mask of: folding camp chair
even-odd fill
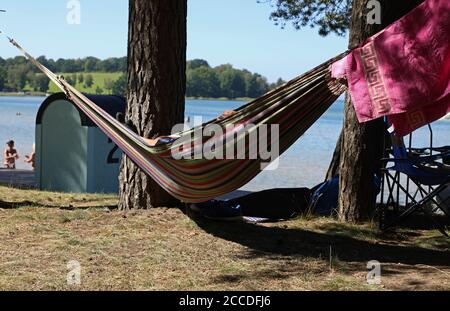
[[[421,211],[430,218],[441,232],[449,238],[447,221],[437,221],[435,216],[439,213],[450,220],[450,213],[448,191],[450,187],[450,166],[439,161],[446,159],[450,156],[450,151],[447,147],[441,148],[411,149],[408,151],[404,144],[403,139],[391,134],[392,145],[391,158],[383,159],[387,166],[383,171],[389,193],[387,203],[383,204],[383,209],[380,220],[380,227],[385,230],[398,224],[416,212]],[[397,199],[401,190],[406,195],[406,209],[399,214],[399,206],[398,199],[395,204],[394,195],[397,190]],[[389,222],[386,221],[387,208],[392,204],[394,205],[394,220]],[[411,194],[409,184],[406,185],[401,181],[400,174],[406,175],[407,179],[406,183],[411,182],[418,188]],[[441,151],[433,155],[433,152]],[[390,162],[393,166],[388,166]]]

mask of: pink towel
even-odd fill
[[[446,115],[450,110],[450,0],[427,0],[408,14],[381,32],[367,40],[363,45],[353,50],[343,59],[332,65],[332,75],[336,78],[346,78],[352,99],[359,121],[364,122],[385,116],[389,117],[397,135],[403,136],[426,124],[434,121]]]

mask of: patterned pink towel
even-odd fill
[[[443,117],[450,112],[450,0],[427,0],[407,15],[384,30],[366,41],[363,45],[351,51],[349,55],[332,65],[332,75],[336,78],[346,78],[359,121],[364,122],[388,115],[397,135],[403,136],[426,124]]]

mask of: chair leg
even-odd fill
[[[396,186],[404,192],[406,196],[410,199],[413,204],[405,211],[398,216],[397,215],[396,219],[387,225],[386,224],[386,229],[393,227],[401,223],[402,222],[411,215],[417,211],[420,207],[421,206],[414,196],[410,195],[404,187],[399,183]]]
[[[428,210],[425,205],[428,203],[433,203],[436,207],[438,209],[442,211],[446,217],[450,218],[448,214],[448,211],[444,208],[442,204],[437,201],[435,197],[440,193],[446,189],[449,185],[443,184],[434,190],[424,197],[424,199],[417,203],[419,206],[433,223],[434,223],[437,229],[446,237],[450,238],[448,226],[444,223],[440,223],[435,220],[435,216],[432,211]],[[421,192],[424,192],[424,190],[419,184],[418,186]]]
[[[394,195],[396,180],[397,176],[394,176],[389,173],[389,171],[385,170],[384,173],[387,188],[388,192],[388,196],[386,202],[383,206],[380,215],[379,225],[380,229],[384,231],[393,226],[391,223],[390,225],[387,218],[388,216],[388,209],[391,205],[394,209],[394,213],[396,213],[398,201],[398,197],[396,201]],[[399,215],[395,214],[395,218]],[[383,194],[384,196],[384,191]]]
[[[450,183],[446,183],[435,189],[433,192],[437,194],[432,198],[432,202],[436,207],[438,209],[441,211],[446,219],[443,224],[439,224],[441,229],[440,230],[444,235],[450,238],[450,212],[445,204],[450,200],[450,198],[445,199],[444,202],[438,202],[437,198],[436,197],[450,187]]]
[[[384,201],[384,196],[386,177],[386,171],[385,169],[381,169],[381,190],[380,203],[378,207],[378,222],[379,230],[383,230],[384,226],[384,220],[386,216],[387,203],[385,206]]]
[[[439,210],[441,210],[450,220],[450,214],[448,209],[438,202],[435,198],[437,195],[449,187],[449,184],[443,184],[435,189],[431,188],[429,193],[418,183],[412,180],[417,187],[415,194],[411,195],[408,190],[403,187],[398,179],[398,175],[392,176],[387,171],[385,175],[387,186],[389,193],[386,204],[383,210],[384,215],[380,215],[380,227],[382,230],[386,230],[399,224],[419,210],[422,210],[424,213],[443,235],[450,238],[449,229],[446,224],[439,223],[435,218],[433,213],[428,210],[425,205],[430,202],[434,203]],[[388,222],[386,219],[387,208],[391,202],[395,205],[396,201],[393,194],[395,185],[397,188],[397,192],[402,191],[405,193],[407,199],[411,201],[412,205],[395,218],[395,220]],[[423,198],[418,198],[419,194]]]
[[[422,207],[422,209],[426,215],[427,215],[430,220],[441,233],[448,238],[450,238],[449,232],[449,228],[448,227],[445,223],[441,223],[436,220],[435,221],[435,216],[432,211],[427,210],[425,207]],[[427,202],[425,202],[423,203],[425,204],[429,202],[434,202],[432,203],[437,204],[438,208],[442,210],[439,206],[439,203],[433,199],[432,199]]]
[[[443,203],[437,204],[442,212],[450,219],[450,211],[447,206],[448,206],[448,203],[450,203],[450,198],[446,198]],[[448,183],[444,185],[443,186],[441,189],[436,189],[436,190],[438,194],[445,191],[450,188],[450,183]]]

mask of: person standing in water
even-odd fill
[[[30,155],[26,155],[25,158],[26,156],[25,162],[31,164],[33,170],[35,170],[35,144],[33,144],[32,149],[32,151]]]
[[[4,164],[5,168],[10,169],[14,169],[16,168],[15,163],[19,158],[18,152],[17,151],[14,147],[14,142],[15,141],[11,140],[7,142],[7,147],[4,152]]]

